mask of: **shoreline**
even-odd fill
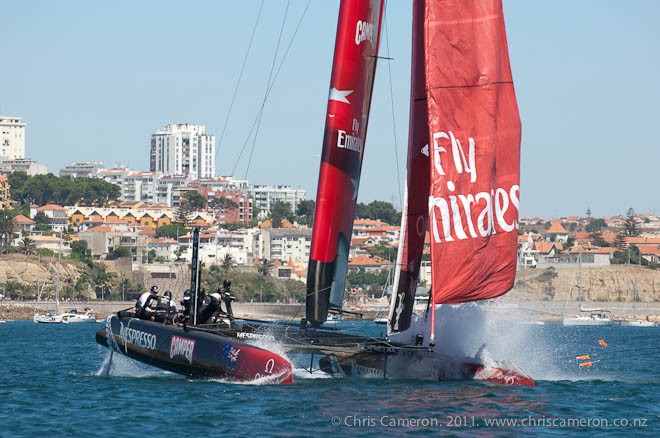
[[[580,303],[576,301],[561,302],[557,301],[512,301],[506,300],[497,303],[484,305],[494,318],[546,322],[561,321],[562,317],[575,315],[579,312]],[[304,316],[304,304],[258,303],[245,303],[235,302],[233,306],[235,315],[240,318],[268,320],[298,320]],[[614,320],[644,319],[648,317],[656,322],[660,322],[660,301],[627,303],[617,301],[607,302],[582,302],[583,309],[600,309],[610,311]],[[55,302],[31,302],[6,300],[0,302],[0,320],[31,320],[35,312],[55,312],[57,308]],[[60,303],[60,311],[75,309],[81,313],[86,308],[91,308],[98,319],[103,319],[110,314],[133,307],[134,302],[91,301],[88,302]],[[362,320],[372,320],[377,316],[384,316],[387,312],[388,302],[375,300],[357,305],[346,306],[345,310],[362,313]],[[344,320],[360,320],[357,316],[345,314]]]

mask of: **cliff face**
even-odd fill
[[[43,296],[45,297],[54,293],[58,270],[58,262],[56,257],[43,257],[39,260],[34,256],[27,256],[20,254],[9,254],[0,256],[0,290],[6,290],[5,286],[7,282],[16,282],[21,284],[26,290],[36,292],[38,283],[43,292]],[[79,278],[82,272],[76,264],[63,260],[59,269],[60,283],[61,290],[63,290],[68,286],[73,286]],[[91,294],[91,290],[85,292],[85,295]]]
[[[583,301],[635,301],[635,292],[641,302],[660,301],[660,270],[652,270],[634,265],[614,265],[606,267],[582,268],[580,273],[578,268],[544,269],[533,269],[519,270],[514,289],[504,297],[510,301],[533,300],[575,301],[578,297],[578,284],[582,284]],[[36,292],[37,280],[42,288],[42,297],[54,297],[56,278],[58,267],[57,258],[53,257],[46,258],[42,257],[38,264],[36,256],[16,254],[0,255],[0,293],[7,295],[4,286],[8,281],[21,283],[27,290]],[[132,281],[148,285],[156,284],[163,290],[170,289],[178,295],[182,290],[188,287],[189,269],[185,264],[176,266],[173,275],[173,280],[167,275],[154,278],[146,273],[137,279],[134,273],[116,271],[125,277],[133,276]],[[77,264],[63,260],[60,269],[60,286],[62,291],[75,284],[83,271]],[[91,287],[83,294],[89,298],[96,298]],[[115,272],[116,267],[108,266],[108,272]],[[241,285],[238,281],[236,288]]]
[[[573,301],[577,300],[579,292],[579,285],[582,286],[583,301],[638,301],[647,302],[660,300],[660,271],[641,267],[634,265],[611,265],[613,266],[586,268],[538,269],[519,270],[514,288],[506,297],[515,300],[548,300]]]

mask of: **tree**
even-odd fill
[[[626,246],[626,241],[624,232],[619,232],[616,236],[614,244],[615,247],[620,249],[624,249]]]
[[[116,200],[122,194],[118,185],[96,178],[81,178],[59,177],[52,174],[29,176],[22,172],[14,172],[8,176],[12,198],[20,204],[31,204],[44,205],[50,203],[74,205],[78,203],[96,206],[103,206],[110,200]]]
[[[359,202],[356,207],[356,217],[366,219],[380,220],[391,225],[398,225],[401,221],[401,213],[397,211],[391,203],[382,201],[373,201],[367,205]]]
[[[154,249],[150,249],[148,252],[147,257],[147,263],[152,264],[156,260],[157,256],[157,254],[155,250]]]
[[[271,209],[271,216],[272,224],[273,228],[282,228],[282,220],[285,219],[292,220],[291,204],[280,200],[273,202]]]
[[[315,209],[315,200],[303,200],[298,203],[296,210],[297,222],[308,226],[312,226],[313,224]]]
[[[4,209],[0,211],[0,245],[2,249],[2,252],[7,252],[10,246],[13,239],[14,230],[14,226],[13,217],[10,210]]]
[[[589,234],[590,238],[594,245],[601,247],[609,246],[609,244],[603,239],[602,232],[600,229],[596,229]]]
[[[238,204],[229,198],[225,197],[212,198],[214,199],[210,201],[209,200],[209,204],[212,208],[217,209],[225,210],[230,209],[235,209],[239,207]]]
[[[131,253],[129,249],[125,247],[118,247],[114,250],[113,254],[115,258],[130,257]]]
[[[188,202],[181,202],[175,213],[175,221],[185,227],[188,223],[188,217],[190,214],[190,208]]]
[[[627,210],[626,215],[623,222],[624,228],[624,234],[629,237],[638,236],[640,233],[638,225],[638,221],[635,215],[634,209],[632,207]]]
[[[607,227],[607,226],[606,222],[602,219],[593,219],[586,225],[585,230],[588,232],[599,231],[603,228]]]
[[[80,240],[71,243],[71,257],[77,259],[91,267],[93,263],[91,256],[91,251],[88,247],[88,243],[84,240]]]
[[[26,255],[28,255],[33,254],[36,248],[36,245],[33,240],[28,237],[24,237],[21,242],[19,249],[20,252]]]
[[[227,253],[224,257],[222,263],[222,268],[225,270],[231,270],[235,263],[234,257],[231,254]]]
[[[272,262],[265,258],[263,258],[260,263],[258,267],[258,272],[264,276],[265,277],[269,276],[271,268],[274,266]]]
[[[38,212],[37,212],[33,220],[35,221],[35,230],[40,231],[46,231],[51,229],[51,222],[49,217],[42,211]]]
[[[182,203],[186,203],[190,211],[197,211],[204,210],[206,206],[207,202],[206,198],[197,191],[188,191],[183,194],[181,201]]]
[[[165,237],[173,239],[178,239],[178,237],[182,236],[188,233],[185,227],[178,223],[172,223],[174,224],[164,225],[156,229],[156,237]]]
[[[389,245],[385,244],[381,242],[376,246],[366,248],[368,253],[373,256],[377,256],[386,260],[395,261],[397,256],[397,249]]]

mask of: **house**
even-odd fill
[[[349,260],[348,263],[348,270],[351,271],[359,270],[368,273],[378,273],[384,270],[389,269],[391,263],[386,260],[376,256],[372,257],[366,256],[361,255]]]
[[[20,233],[24,232],[31,233],[33,229],[36,222],[20,214],[13,218],[14,226],[14,231]]]
[[[637,244],[637,251],[639,255],[650,263],[654,263],[656,264],[660,263],[660,244]]]
[[[546,232],[545,230],[544,236],[546,240],[550,241],[554,241],[566,243],[568,240],[568,232],[559,221],[553,221],[550,228]]]
[[[39,207],[33,205],[30,209],[30,215],[32,219],[39,213],[44,213],[49,220],[52,231],[64,231],[68,224],[68,220],[67,209],[61,206],[53,204],[49,204]]]

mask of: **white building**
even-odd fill
[[[271,209],[274,202],[281,201],[291,204],[292,212],[295,212],[299,202],[306,199],[306,194],[305,190],[301,188],[295,189],[289,186],[281,185],[274,186],[268,185],[253,185],[247,188],[247,193],[254,199],[254,203],[253,207],[263,212],[271,212]]]
[[[265,258],[272,261],[277,259],[287,263],[290,259],[295,264],[301,266],[307,265],[309,258],[311,244],[312,228],[296,229],[272,228],[263,228],[259,237],[257,253],[257,258]]]
[[[48,169],[47,165],[35,161],[31,159],[19,158],[21,159],[13,159],[0,161],[0,172],[5,173],[12,173],[17,171],[26,173],[28,176],[43,175],[48,174]]]
[[[101,162],[73,162],[60,170],[59,175],[61,177],[68,176],[73,178],[82,177],[92,178],[93,177],[97,177],[97,172],[104,167]]]
[[[141,201],[151,203],[156,203],[156,190],[158,183],[158,174],[155,172],[132,172],[127,175],[125,175],[121,181],[121,200],[126,201]]]
[[[11,160],[25,158],[25,149],[26,123],[24,123],[20,117],[16,117],[0,114],[0,157]]]
[[[201,125],[186,124],[171,124],[153,134],[151,140],[150,170],[167,175],[180,176],[188,176],[193,179],[206,178],[213,178],[215,174],[215,136],[205,133],[205,127]]]

